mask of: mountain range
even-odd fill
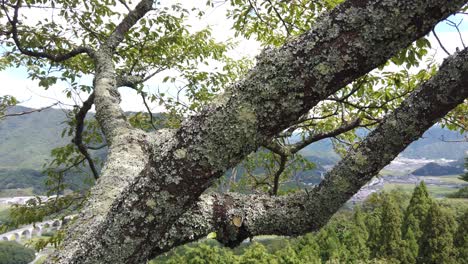
[[[8,117],[0,121],[0,190],[17,188],[34,187],[36,193],[42,193],[44,189],[44,177],[41,172],[43,164],[50,159],[50,151],[54,148],[69,143],[71,138],[66,136],[61,138],[62,131],[65,127],[66,110],[51,108],[43,111],[16,117]],[[468,148],[468,142],[448,142],[462,140],[464,136],[457,132],[451,131],[438,126],[434,126],[424,133],[422,138],[412,143],[400,156],[413,159],[439,159],[462,160]],[[301,178],[308,178],[308,182],[316,182],[320,180],[320,174],[337,162],[341,158],[334,152],[331,140],[323,140],[308,146],[302,150],[301,154],[318,165],[316,170],[301,173]],[[17,106],[8,110],[15,113],[32,110],[21,106]],[[91,119],[94,114],[90,113]],[[74,174],[74,178],[79,177]]]

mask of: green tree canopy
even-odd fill
[[[415,187],[409,204],[404,214],[403,229],[403,235],[406,239],[406,235],[409,229],[411,229],[417,241],[421,237],[422,233],[422,225],[426,218],[428,212],[431,205],[431,199],[424,181],[422,181],[419,185]]]
[[[454,245],[454,235],[457,225],[453,215],[445,209],[440,207],[437,203],[432,203],[429,209],[426,219],[423,224],[423,235],[421,238],[419,253],[417,263],[424,264],[456,263],[455,261],[456,251]]]
[[[468,260],[468,208],[467,208],[464,214],[460,216],[458,228],[455,233],[454,242],[454,244],[458,251],[457,258],[460,264],[462,264]]]
[[[0,264],[26,264],[31,262],[35,257],[35,252],[33,249],[27,248],[15,242],[10,242],[0,241]]]
[[[380,230],[380,235],[379,248],[377,256],[389,259],[398,259],[401,254],[402,250],[402,237],[401,233],[402,221],[402,215],[400,210],[397,205],[392,196],[388,196],[384,201],[382,206],[382,210]]]
[[[468,181],[468,156],[466,157],[465,158],[464,166],[465,168],[465,173],[460,176],[461,179],[465,181]]]

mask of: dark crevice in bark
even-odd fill
[[[233,215],[230,211],[238,207],[239,205],[235,203],[234,199],[228,195],[214,195],[213,214],[213,222],[215,223],[212,230],[216,230],[216,239],[222,244],[228,247],[233,248],[237,247],[241,243],[246,239],[253,236],[251,234],[243,223],[244,217],[243,215]]]

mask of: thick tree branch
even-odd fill
[[[245,78],[216,99],[213,104],[183,122],[177,132],[162,130],[149,134],[121,128],[120,115],[111,108],[111,114],[101,113],[98,119],[106,136],[112,138],[108,160],[98,183],[92,190],[90,199],[78,222],[72,226],[62,248],[52,259],[57,263],[142,263],[152,256],[158,246],[170,243],[165,238],[179,218],[194,205],[200,195],[229,168],[234,166],[250,153],[288,127],[321,101],[364,74],[384,63],[401,49],[428,33],[435,24],[460,8],[467,0],[417,0],[411,1],[379,0],[348,0],[327,15],[320,17],[311,31],[278,49],[268,49],[259,56],[257,65]],[[244,218],[254,220],[247,234],[287,232],[292,229],[278,230],[276,225],[267,225],[274,222],[283,227],[286,219],[294,232],[305,231],[322,226],[331,214],[340,206],[375,173],[375,169],[393,158],[389,153],[399,152],[407,142],[396,142],[387,148],[383,148],[364,150],[345,160],[341,164],[313,194],[318,197],[310,205],[303,196],[293,197],[288,210],[270,210],[258,211],[258,217]],[[384,128],[391,132],[373,132],[377,137],[385,133],[385,140],[415,138],[430,125],[426,121],[433,115],[416,117],[422,122],[408,125],[406,129],[391,126],[398,123],[398,118],[407,119],[414,113],[427,113],[417,109],[413,111],[408,104],[406,112],[397,112],[395,120],[389,120]],[[95,87],[97,112],[105,111],[106,102],[97,102],[98,98],[110,98],[109,91],[116,86],[113,71],[99,69],[108,65],[102,62],[96,66],[100,74]],[[466,90],[466,86],[457,91],[447,88],[436,103],[426,102],[420,107],[436,111],[441,116],[448,111]],[[430,98],[430,94],[421,91],[412,100],[416,107],[421,97]],[[453,85],[461,76],[450,75],[446,86]],[[290,217],[307,211],[307,220]],[[118,102],[113,96],[108,105],[113,108]],[[358,177],[345,177],[350,171]],[[326,203],[328,208],[319,207]],[[370,156],[371,160],[361,159]],[[342,169],[350,165],[349,170]]]
[[[135,84],[133,79],[119,79],[116,75],[115,66],[112,59],[116,48],[123,40],[125,36],[132,27],[152,9],[153,0],[141,0],[137,5],[134,10],[130,11],[111,34],[100,49],[95,56],[95,60],[96,68],[94,84],[95,90],[95,96],[96,116],[110,147],[117,137],[121,136],[129,132],[131,127],[119,105],[121,100],[120,95],[117,89],[120,85],[128,85]]]
[[[134,10],[131,10],[115,29],[106,41],[104,45],[107,48],[111,50],[115,50],[120,43],[121,43],[125,36],[132,27],[152,9],[153,4],[153,0],[141,0],[137,5]]]
[[[115,139],[132,129],[120,105],[121,100],[117,85],[119,80],[116,78],[114,62],[112,61],[113,53],[105,49],[100,49],[96,54],[95,62],[96,66],[96,70],[94,82],[94,102],[96,109],[96,117],[99,123],[109,145],[110,147],[115,140]]]
[[[117,75],[116,82],[116,87],[129,87],[135,89],[137,88],[138,84],[140,84],[144,82],[144,80],[143,78],[139,76],[129,75]]]
[[[148,113],[150,118],[149,122],[153,129],[157,131],[157,128],[154,123],[154,117],[152,112],[146,100],[146,93],[143,92],[138,90],[138,85],[141,84],[152,77],[156,74],[163,70],[161,69],[154,72],[147,77],[143,78],[144,77],[137,76],[119,75],[116,82],[117,82],[116,86],[118,87],[122,87],[124,86],[129,87],[135,90],[139,93],[140,93],[143,103]]]
[[[194,207],[189,210],[175,223],[165,239],[167,244],[160,244],[154,254],[161,254],[174,246],[184,244],[206,236],[211,232],[216,231],[218,240],[228,246],[236,246],[245,239],[257,235],[276,235],[295,236],[320,229],[339,208],[365,184],[412,142],[420,137],[427,130],[451,110],[468,98],[468,49],[445,61],[438,74],[422,85],[392,113],[354,149],[350,150],[348,155],[327,174],[324,181],[311,191],[276,197],[265,195],[246,195],[234,193],[203,195]],[[243,223],[237,227],[232,220],[236,217],[241,217]]]
[[[318,229],[325,224],[332,215],[368,181],[375,175],[413,141],[417,139],[428,129],[459,104],[463,103],[464,99],[468,98],[468,49],[460,53],[444,62],[438,74],[422,85],[375,129],[356,149],[350,150],[347,156],[327,174],[324,181],[308,195],[301,193],[269,200],[259,197],[259,201],[252,203],[258,208],[243,209],[244,216],[246,220],[244,232],[249,236],[263,234],[294,235]],[[243,208],[246,206],[247,201],[243,201]],[[248,200],[255,201],[249,196]]]

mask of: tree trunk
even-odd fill
[[[108,160],[86,206],[75,223],[70,227],[62,248],[49,258],[48,263],[143,263],[149,258],[176,245],[201,237],[211,230],[217,230],[223,243],[236,246],[244,237],[261,234],[295,235],[320,228],[341,205],[395,156],[441,117],[467,97],[467,60],[466,52],[451,60],[460,64],[459,68],[448,62],[445,66],[449,70],[422,87],[412,96],[356,149],[332,170],[321,185],[308,194],[302,193],[282,197],[244,196],[233,194],[200,197],[212,182],[254,150],[290,125],[322,100],[354,80],[385,62],[398,51],[429,32],[437,22],[459,9],[467,1],[419,0],[415,1],[373,0],[350,0],[320,18],[311,31],[278,49],[268,49],[259,56],[257,64],[242,81],[232,86],[199,114],[184,121],[180,129],[147,133],[130,129],[118,105],[119,101],[112,61],[105,49],[96,55],[95,100],[98,120],[110,145]],[[448,88],[439,85],[448,80]],[[112,37],[111,48],[116,46]],[[435,98],[431,91],[437,91]]]
[[[441,68],[437,75],[422,85],[393,113],[388,115],[382,123],[356,148],[350,151],[348,155],[326,175],[325,180],[313,190],[280,197],[272,197],[268,195],[244,195],[235,193],[203,195],[194,207],[189,210],[178,220],[154,254],[158,255],[174,247],[206,236],[212,232],[217,232],[217,239],[222,243],[229,246],[236,246],[246,238],[258,235],[270,234],[288,236],[295,236],[320,229],[338,209],[366,183],[397,156],[405,147],[418,138],[430,127],[455,106],[463,102],[463,99],[468,97],[468,48],[447,60]],[[234,218],[242,218],[240,227],[234,224]]]

